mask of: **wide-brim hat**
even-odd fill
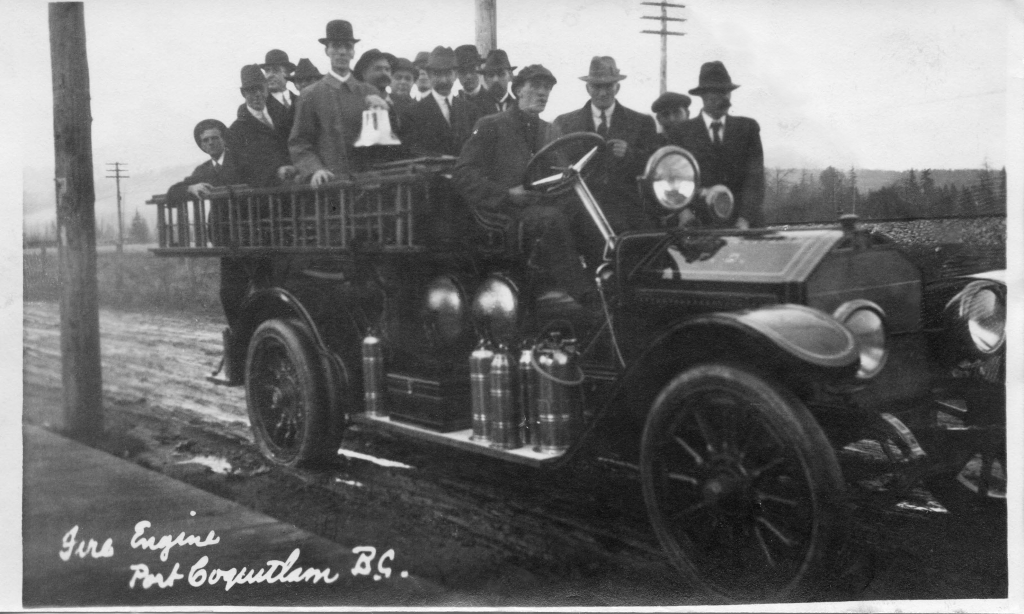
[[[594,56],[591,61],[588,75],[580,77],[581,80],[591,84],[605,84],[618,82],[626,78],[626,75],[621,74],[613,57],[607,56]]]
[[[288,72],[290,73],[294,71],[296,67],[289,59],[288,54],[282,50],[276,49],[272,49],[265,54],[265,62],[259,67],[266,69],[271,66],[279,65],[285,67]]]
[[[393,71],[397,62],[397,58],[392,54],[380,51],[379,49],[373,48],[362,54],[351,71],[361,80],[363,77],[363,72],[379,59],[385,59]]]
[[[413,65],[419,70],[424,69],[426,65],[429,60],[430,53],[427,51],[418,52],[413,61]]]
[[[262,85],[266,85],[267,80],[260,66],[256,64],[242,66],[240,73],[241,83],[241,89]]]
[[[495,72],[505,70],[514,71],[517,67],[510,65],[507,53],[503,50],[499,49],[494,49],[489,52],[485,61],[479,72]]]
[[[697,87],[689,90],[689,94],[699,95],[703,92],[708,91],[732,91],[740,86],[736,84],[733,84],[726,68],[721,61],[705,62],[701,67],[699,77],[699,82]]]
[[[320,43],[325,45],[329,42],[359,42],[360,39],[354,38],[352,26],[350,22],[343,20],[331,20],[326,27],[326,37],[318,39]]]
[[[455,53],[459,70],[477,70],[484,61],[475,45],[468,44],[466,45],[461,45],[455,48]]]
[[[458,66],[455,52],[449,47],[436,46],[430,53],[428,61],[424,67],[428,70],[456,70]]]
[[[517,91],[529,81],[541,81],[550,83],[553,87],[558,81],[551,72],[540,64],[525,66],[513,79],[511,84],[513,91]]]
[[[396,62],[392,70],[392,74],[400,72],[409,72],[415,79],[418,75],[419,69],[411,61],[406,58],[397,58]]]
[[[324,76],[308,58],[301,58],[299,61],[297,66],[292,75],[287,78],[293,81],[311,79],[318,79]]]
[[[672,92],[665,92],[658,97],[652,104],[651,109],[655,114],[671,111],[680,107],[688,109],[692,101],[690,97],[683,94]]]
[[[227,142],[229,135],[227,126],[222,122],[216,119],[204,119],[197,123],[194,129],[194,139],[197,145],[202,149],[200,138],[202,132],[212,128],[216,128],[220,130],[222,139]]]

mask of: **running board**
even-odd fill
[[[488,443],[481,443],[471,440],[472,429],[467,429],[449,432],[439,432],[411,424],[392,420],[388,417],[379,417],[360,413],[350,416],[351,422],[368,427],[387,431],[495,458],[538,468],[551,464],[564,455],[564,452],[545,453],[537,451],[528,445],[513,449],[496,449]]]

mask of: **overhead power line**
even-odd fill
[[[641,2],[640,5],[655,6],[660,8],[660,15],[656,16],[643,16],[640,18],[660,21],[661,25],[661,30],[641,30],[641,33],[654,34],[659,35],[661,39],[660,93],[664,93],[667,89],[667,44],[668,36],[682,36],[686,33],[671,31],[668,28],[668,22],[683,22],[688,20],[681,18],[668,16],[668,8],[674,8],[683,9],[685,5],[674,4],[666,2]]]

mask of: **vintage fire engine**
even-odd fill
[[[726,188],[701,189],[696,159],[676,146],[654,152],[638,185],[667,220],[664,230],[615,233],[586,184],[605,141],[595,134],[576,134],[554,141],[532,159],[524,182],[564,206],[583,206],[605,241],[602,261],[590,264],[601,299],[601,322],[585,324],[536,309],[534,277],[515,232],[483,226],[450,186],[451,159],[418,159],[382,164],[321,187],[221,188],[205,201],[173,204],[154,196],[159,213],[160,256],[234,256],[257,261],[241,321],[225,338],[225,372],[244,387],[254,436],[266,457],[285,466],[308,464],[335,457],[343,431],[352,423],[541,469],[565,465],[588,442],[638,469],[651,523],[669,559],[693,585],[738,599],[782,599],[809,594],[833,575],[847,535],[845,485],[836,452],[850,442],[872,437],[894,452],[894,463],[917,464],[925,453],[896,410],[943,402],[967,412],[966,431],[1000,434],[1003,420],[1005,286],[996,273],[947,281],[923,289],[921,273],[890,241],[845,218],[838,227],[800,230],[714,229],[708,222],[729,217],[734,201]],[[691,210],[706,226],[679,228],[673,217]],[[985,449],[1005,467],[1005,437]]]

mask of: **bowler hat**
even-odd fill
[[[272,49],[265,54],[265,62],[259,67],[266,69],[271,66],[278,65],[285,67],[289,73],[295,70],[296,66],[291,62],[289,60],[287,53],[278,49]]]
[[[318,79],[324,77],[308,58],[301,58],[294,72],[288,78],[293,81],[311,79]]]
[[[459,70],[476,70],[483,63],[483,59],[480,55],[476,45],[467,44],[454,48]]]
[[[407,72],[415,78],[418,76],[418,68],[411,61],[406,58],[398,58],[392,70],[392,73]]]
[[[226,125],[220,121],[215,119],[205,119],[199,122],[198,122],[194,129],[194,139],[197,145],[202,149],[202,145],[200,139],[202,133],[206,130],[215,128],[220,130],[221,136],[226,142],[230,136]]]
[[[241,88],[243,89],[266,84],[267,82],[265,75],[259,65],[251,64],[242,67],[240,74],[241,78]]]
[[[361,80],[363,79],[363,72],[379,59],[383,59],[387,60],[390,67],[394,70],[397,60],[396,56],[373,48],[362,54],[351,71]]]
[[[489,52],[483,66],[480,68],[479,72],[495,72],[505,70],[514,71],[516,67],[510,65],[507,53],[503,50],[499,49],[494,49]]]
[[[354,38],[352,26],[350,22],[343,20],[331,20],[326,27],[326,34],[325,38],[318,39],[320,43],[325,45],[329,42],[349,42],[354,43],[360,40]]]
[[[535,65],[530,65],[525,67],[513,78],[511,86],[513,91],[517,91],[529,81],[546,81],[552,86],[556,84],[557,80],[551,72],[540,64]]]
[[[688,109],[691,103],[691,98],[683,94],[672,92],[665,92],[658,97],[652,104],[651,109],[656,114],[665,112],[669,112],[680,107]]]
[[[626,78],[626,75],[622,75],[617,67],[615,60],[609,56],[594,56],[591,61],[590,65],[589,74],[579,78],[587,83],[596,84],[605,84],[618,82]]]
[[[450,47],[437,46],[431,52],[427,63],[424,67],[428,70],[455,70],[458,66],[455,53]]]
[[[740,86],[732,83],[728,72],[721,60],[703,63],[700,70],[698,87],[689,90],[689,94],[700,95],[706,91],[732,91]]]
[[[427,51],[418,52],[412,64],[418,69],[425,69],[426,64],[429,60],[430,53]]]

